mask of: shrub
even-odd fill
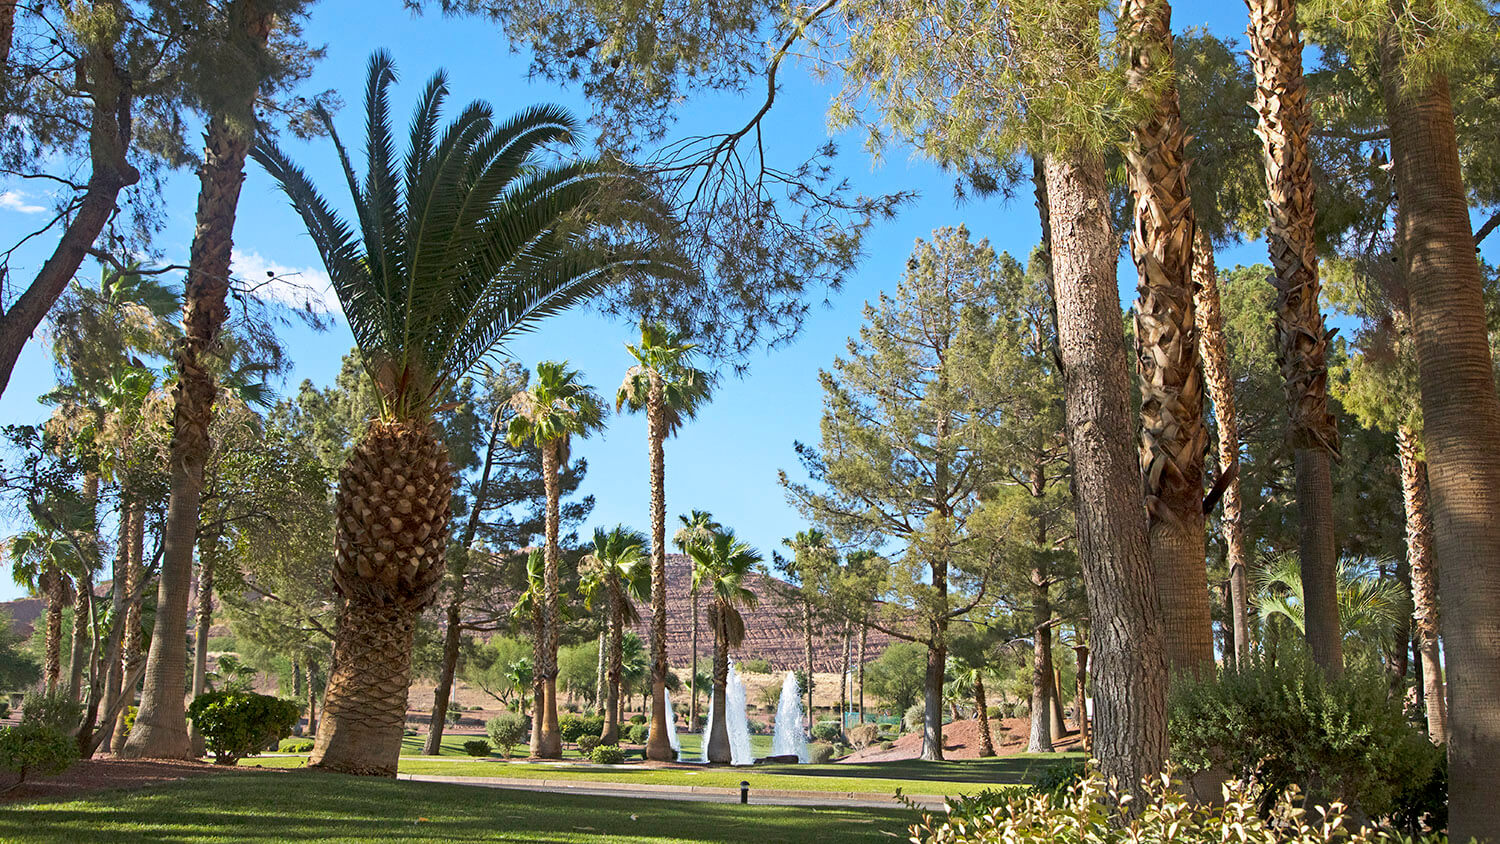
[[[21,725],[0,729],[0,767],[18,775],[15,785],[24,782],[29,773],[57,774],[69,767],[78,757],[77,743],[69,734],[48,724],[22,721]]]
[[[925,703],[919,702],[912,705],[906,709],[902,718],[902,726],[905,731],[909,732],[921,729],[923,727],[925,716]]]
[[[1067,791],[1056,795],[1037,791],[983,794],[949,804],[955,811],[935,817],[929,815],[913,828],[911,840],[920,844],[977,844],[1001,840],[1013,844],[1042,844],[1063,838],[1076,844],[1123,844],[1140,841],[1172,841],[1181,844],[1219,844],[1223,841],[1273,841],[1282,844],[1327,844],[1356,840],[1369,844],[1398,844],[1403,838],[1375,829],[1361,830],[1357,839],[1349,831],[1360,826],[1339,803],[1328,807],[1325,814],[1303,810],[1295,786],[1285,790],[1264,816],[1257,809],[1257,794],[1236,783],[1222,804],[1193,804],[1180,788],[1162,778],[1145,783],[1144,798],[1122,806],[1099,775],[1092,774]],[[1437,844],[1439,837],[1414,839],[1420,844]]]
[[[217,764],[233,764],[243,757],[257,754],[265,747],[287,737],[300,716],[300,707],[297,703],[251,692],[227,691],[206,692],[195,698],[189,706],[187,714],[204,738],[208,749],[213,753]]]
[[[10,713],[10,705],[8,697],[0,696],[0,720],[8,717]]]
[[[590,755],[591,760],[598,764],[615,765],[622,764],[625,760],[625,753],[617,744],[595,746]]]
[[[449,725],[456,725],[462,717],[463,709],[456,701],[450,701],[446,713],[446,720]]]
[[[853,747],[857,749],[867,748],[878,740],[880,734],[878,724],[862,724],[851,728],[846,732]]]
[[[311,752],[314,746],[314,740],[303,738],[286,738],[281,741],[278,746],[278,751],[284,753],[306,753]]]
[[[1007,717],[1005,710],[1000,706],[992,705],[987,707],[987,718],[991,720],[997,720]]]
[[[1261,803],[1268,808],[1293,784],[1316,800],[1338,799],[1374,817],[1391,810],[1395,796],[1409,783],[1428,781],[1434,761],[1425,739],[1408,724],[1398,703],[1388,700],[1386,679],[1374,670],[1351,669],[1332,681],[1303,657],[1292,656],[1273,664],[1261,659],[1240,668],[1224,667],[1213,680],[1174,682],[1168,723],[1173,761],[1190,774],[1218,766],[1232,778],[1254,781],[1265,788]]]
[[[883,750],[890,750],[893,746],[893,741],[886,740],[879,743],[878,747]]]
[[[807,749],[808,757],[808,762],[812,764],[825,764],[831,762],[835,755],[835,747],[831,744],[823,742],[815,742],[808,745]]]
[[[81,704],[72,700],[65,689],[60,688],[50,693],[37,691],[25,695],[22,706],[21,722],[25,724],[47,726],[67,735],[71,735],[78,727],[82,719],[83,709]]]
[[[645,744],[649,737],[649,725],[644,723],[633,724],[624,731],[628,741],[633,744]]]
[[[601,741],[601,736],[594,734],[586,734],[578,738],[577,744],[580,754],[585,757],[589,757],[594,749],[600,745]]]
[[[813,739],[828,742],[836,742],[841,737],[841,731],[837,721],[818,721],[811,729],[811,735]]]
[[[1048,765],[1037,777],[1032,787],[1039,792],[1053,794],[1063,794],[1087,775],[1087,766],[1084,761],[1078,760]]]
[[[642,714],[633,714],[629,720],[631,724],[647,724],[647,718]]]
[[[569,714],[561,717],[559,721],[559,727],[561,736],[565,742],[575,743],[584,735],[598,735],[602,732],[604,721],[603,716],[582,716],[574,714]]]
[[[472,757],[486,757],[490,755],[492,748],[489,742],[482,739],[470,740],[463,743],[462,748],[465,752]]]
[[[740,660],[737,665],[741,674],[749,673],[758,674],[767,674],[771,673],[772,668],[768,660],[761,658],[750,658]]]
[[[747,719],[747,725],[748,731],[752,734],[766,734],[770,732],[770,726],[768,722],[757,719]]]
[[[508,758],[513,747],[525,740],[530,723],[518,713],[504,712],[486,722],[486,731],[492,744],[501,749],[502,755]]]

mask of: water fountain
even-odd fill
[[[675,713],[670,694],[666,689],[663,689],[664,698],[667,716],[667,733],[669,742],[672,749],[676,755],[680,756],[681,746],[676,727],[675,718]]]
[[[731,662],[727,682],[726,697],[728,701],[725,720],[731,752],[731,764],[738,766],[753,764],[746,710],[746,694],[744,685],[733,662]],[[709,734],[718,702],[715,696],[711,696],[705,730],[702,742],[702,761],[707,762]]]
[[[771,754],[775,756],[796,756],[799,762],[806,763],[808,759],[806,734],[803,729],[803,712],[800,686],[795,673],[789,671],[786,675],[781,691],[775,718],[775,728]]]

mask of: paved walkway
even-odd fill
[[[421,774],[398,774],[398,779],[415,781],[460,784],[525,791],[554,793],[561,792],[573,795],[726,803],[738,803],[738,789],[685,785],[653,784],[625,784],[564,779],[546,779],[456,776]],[[889,794],[752,788],[749,795],[749,804],[783,806],[865,808],[900,808],[900,804]],[[936,812],[942,810],[943,798],[932,795],[906,795],[919,806]]]

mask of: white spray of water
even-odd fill
[[[753,764],[754,760],[751,749],[746,708],[746,690],[735,665],[731,661],[727,681],[726,696],[728,703],[725,712],[726,727],[731,750],[731,765],[740,766]],[[715,696],[710,697],[707,726],[702,741],[702,761],[708,762],[709,732],[713,723],[715,708],[718,702]]]
[[[772,755],[781,756],[795,755],[799,762],[808,762],[806,734],[803,729],[803,711],[800,688],[795,673],[789,671],[786,675],[781,691],[775,718],[775,729],[772,747]]]
[[[663,689],[665,703],[667,715],[667,733],[669,742],[671,747],[676,754],[680,755],[681,747],[676,727],[674,707],[669,692],[665,689]]]

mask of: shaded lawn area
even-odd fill
[[[400,761],[400,773],[626,783],[688,785],[737,789],[741,780],[750,781],[751,788],[892,794],[898,789],[909,794],[942,796],[975,793],[987,788],[1031,782],[1048,766],[1083,758],[1081,752],[930,763],[911,760],[855,765],[771,765],[748,767],[659,768],[636,765],[609,767],[574,763],[550,764],[544,763],[510,764],[498,759],[449,761],[406,757]],[[305,757],[275,757],[242,760],[242,766],[299,767],[305,764]]]
[[[104,792],[81,800],[10,805],[0,815],[0,840],[11,842],[84,842],[375,841],[660,842],[711,841],[754,844],[770,842],[850,842],[903,840],[916,814],[905,810],[817,809],[577,796],[353,777],[317,772],[269,772],[210,776],[137,791]]]

